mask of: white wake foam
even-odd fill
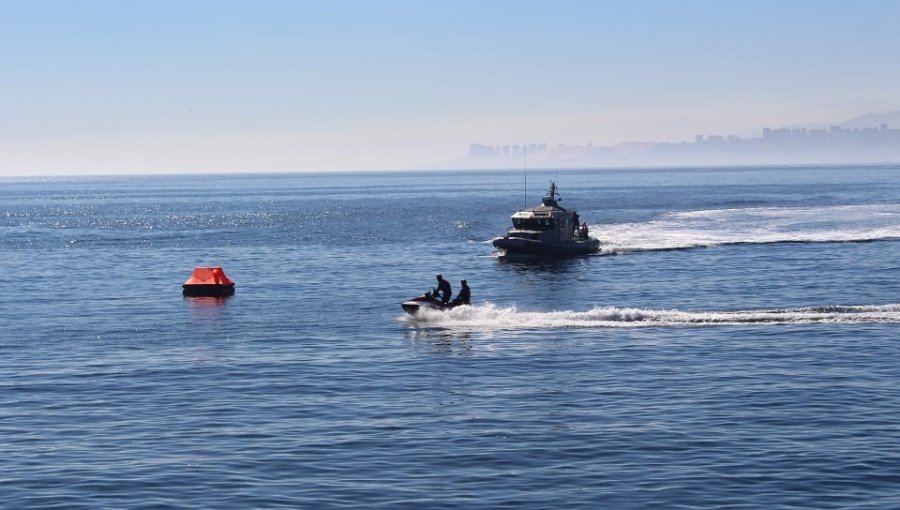
[[[601,253],[679,249],[734,244],[753,244],[791,242],[857,242],[896,238],[900,238],[900,204],[875,204],[800,208],[748,208],[705,210],[667,213],[654,220],[646,222],[591,226],[591,233],[602,242]]]
[[[531,312],[519,311],[516,306],[500,307],[490,303],[456,308],[448,311],[423,310],[414,315],[404,315],[402,320],[409,325],[418,327],[459,328],[474,330],[589,328],[689,327],[717,326],[811,324],[850,324],[871,323],[900,324],[900,304],[849,306],[829,306],[786,309],[772,309],[737,311],[691,311],[606,307],[596,307],[585,312],[569,311]]]

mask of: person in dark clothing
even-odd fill
[[[471,292],[466,280],[462,280],[461,283],[462,287],[457,296],[452,303],[454,306],[462,304],[469,305],[470,303]]]
[[[442,275],[438,274],[436,277],[438,284],[435,295],[439,293],[442,295],[440,297],[442,305],[444,305],[448,303],[452,294],[452,290],[448,280],[443,279]]]

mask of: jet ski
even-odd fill
[[[411,299],[401,304],[402,309],[409,314],[414,314],[423,309],[445,311],[461,305],[455,305],[451,303],[443,304],[440,299],[434,297],[437,293],[427,292],[425,294]]]

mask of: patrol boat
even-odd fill
[[[494,238],[491,243],[501,251],[501,257],[507,257],[520,255],[529,256],[570,256],[590,253],[599,250],[600,240],[589,235],[587,224],[580,225],[577,212],[568,210],[558,205],[560,200],[556,184],[552,180],[547,194],[543,197],[541,205],[521,210],[511,216],[513,226],[504,236]]]

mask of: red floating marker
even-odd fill
[[[227,277],[221,267],[195,267],[190,278],[183,283],[183,294],[187,296],[226,296],[234,294],[235,290],[235,285],[234,281]]]

